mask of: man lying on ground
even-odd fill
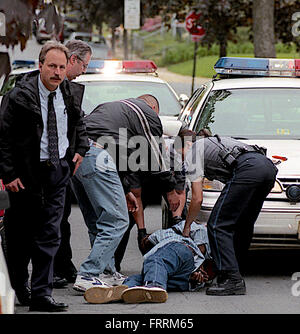
[[[106,303],[112,301],[122,300],[127,303],[158,302],[165,302],[168,297],[167,291],[197,291],[213,278],[213,272],[205,272],[209,268],[210,258],[210,249],[207,234],[206,226],[194,222],[191,226],[191,230],[190,237],[183,237],[182,232],[184,227],[185,221],[181,222],[168,229],[161,229],[145,237],[143,244],[146,253],[144,257],[143,268],[141,274],[133,275],[125,279],[122,286],[115,287],[109,286],[94,287],[87,290],[84,295],[85,300],[90,303]]]

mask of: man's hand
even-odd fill
[[[185,237],[190,237],[190,225],[187,226],[186,223],[182,232],[182,235]]]
[[[7,190],[13,192],[19,192],[20,189],[23,189],[24,191],[25,188],[22,183],[20,179],[21,178],[18,178],[8,184],[5,184],[6,191]]]
[[[74,175],[79,167],[83,160],[83,157],[79,154],[77,153],[76,152],[72,161],[74,162],[75,166],[73,174]]]
[[[206,271],[202,268],[200,267],[198,270],[198,271],[193,272],[190,277],[190,280],[195,282],[200,283],[207,282],[209,280],[209,276]]]
[[[136,197],[132,194],[134,193],[130,192],[126,194],[126,199],[127,203],[128,211],[132,213],[138,211],[139,208],[138,203]]]
[[[180,204],[180,198],[178,194],[177,194],[175,190],[172,191],[167,193],[167,198],[169,205],[170,210],[172,211],[176,211]]]

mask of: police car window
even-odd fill
[[[14,75],[10,75],[12,76],[9,76],[7,80],[4,82],[2,87],[1,88],[0,92],[0,96],[3,96],[14,87],[16,79],[16,76]]]
[[[276,138],[281,139],[300,138],[300,89],[274,88],[246,89],[218,90],[211,92],[203,109],[197,120],[195,128],[196,132],[203,128],[209,128],[211,132],[238,138]]]
[[[187,103],[182,113],[179,118],[180,118],[180,120],[185,122],[189,125],[198,106],[200,101],[201,101],[206,92],[206,88],[208,88],[204,85],[203,84],[202,88],[198,89],[192,96]]]
[[[82,106],[85,113],[88,114],[97,106],[102,103],[114,101],[129,98],[135,98],[144,94],[150,94],[154,96],[158,99],[160,107],[159,115],[166,116],[178,116],[181,110],[181,106],[175,95],[171,91],[167,85],[159,83],[145,82],[114,81],[113,81],[103,81],[97,82],[82,83],[86,85]]]

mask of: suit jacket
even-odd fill
[[[24,75],[18,79],[14,88],[4,96],[1,104],[0,115],[0,175],[4,182],[6,184],[19,177],[27,190],[38,192],[40,191],[39,173],[40,159],[40,144],[43,131],[43,124],[38,86],[38,81],[39,71],[34,71]],[[67,134],[69,142],[66,158],[70,162],[76,152],[83,156],[89,148],[81,107],[84,90],[84,86],[64,80],[60,86],[63,96],[68,116],[68,130]]]

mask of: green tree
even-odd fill
[[[235,40],[234,37],[238,27],[248,25],[250,13],[249,8],[249,0],[200,0],[195,3],[194,8],[201,12],[201,15],[198,23],[203,27],[206,33],[202,41],[203,44],[210,46],[217,41],[220,47],[219,55],[222,57],[226,56],[227,52],[227,44],[229,40]]]
[[[267,58],[276,57],[275,42],[274,17],[274,0],[253,0],[253,33],[254,51],[255,57],[263,57]]]
[[[4,14],[5,20],[5,35],[0,37],[0,44],[4,44],[7,48],[12,47],[13,49],[16,45],[20,44],[21,51],[25,49],[27,40],[30,36],[33,16],[38,4],[38,0],[0,0],[0,12]],[[10,66],[10,61],[8,53],[4,52],[0,52],[0,79],[4,74],[6,80],[11,69]]]
[[[300,51],[300,33],[299,35],[300,27],[300,4],[299,0],[275,0],[275,36],[277,40],[279,40],[285,44],[289,44],[293,42],[297,45],[298,51]]]
[[[101,35],[103,25],[105,22],[112,31],[112,41],[113,53],[114,51],[114,32],[117,27],[123,24],[124,14],[124,0],[112,0],[108,1],[98,0],[54,0],[54,3],[62,10],[66,12],[71,9],[77,11],[80,15],[80,19],[82,26],[88,29],[91,29],[92,25],[95,25]]]

